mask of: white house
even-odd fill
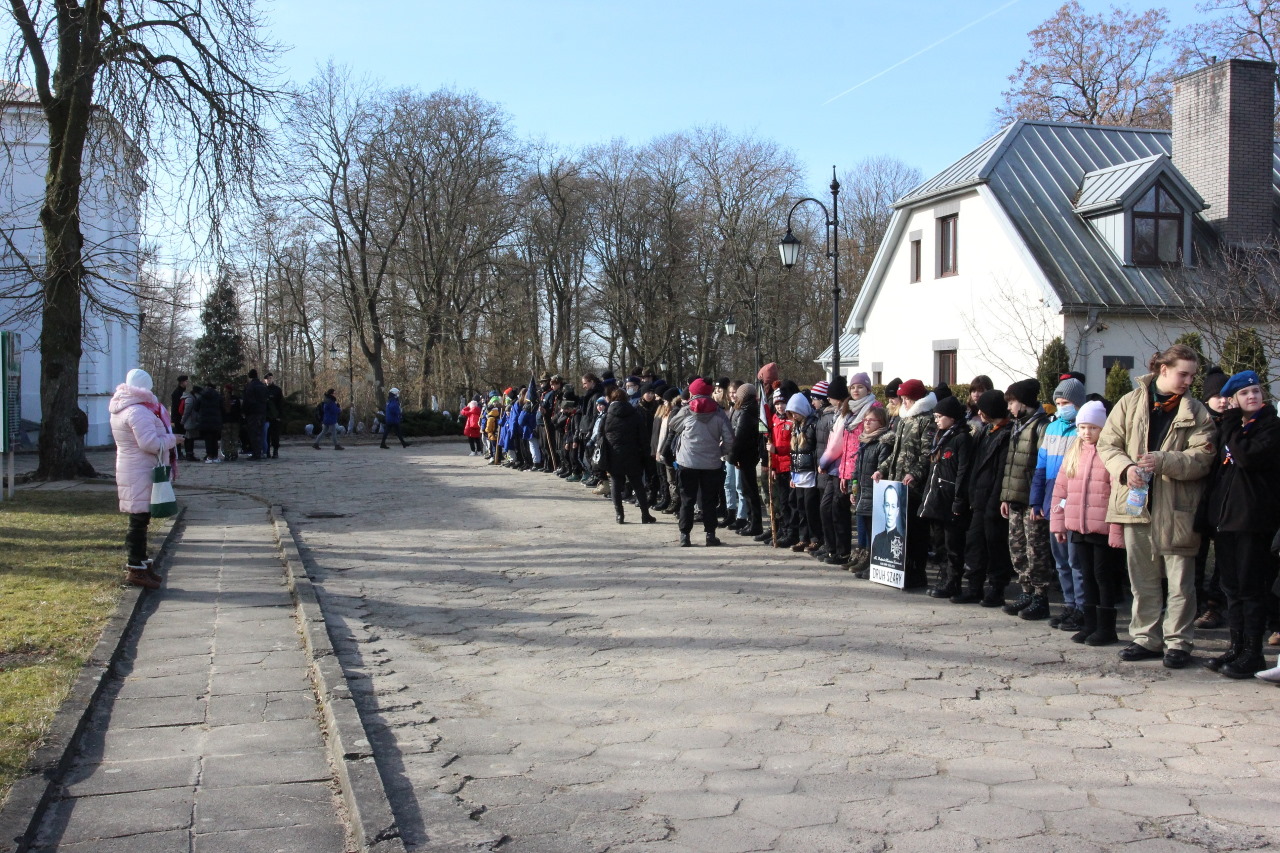
[[[87,413],[90,427],[85,442],[91,447],[111,444],[107,404],[128,369],[137,366],[140,308],[137,294],[140,202],[143,187],[137,150],[110,117],[100,113],[86,157],[81,213],[85,260],[95,277],[92,283],[94,298],[83,300],[83,353],[80,365],[80,408]],[[47,160],[47,132],[33,92],[19,89],[16,100],[0,102],[0,302],[0,327],[21,335],[22,369],[20,400],[22,421],[36,423],[41,420],[38,281],[43,260],[43,240],[38,215],[42,204]]]
[[[845,335],[856,336],[861,366],[877,383],[898,376],[953,383],[987,373],[999,388],[1035,373],[1039,352],[1055,335],[1064,338],[1075,369],[1086,373],[1088,390],[1101,393],[1113,361],[1142,373],[1148,358],[1183,332],[1197,286],[1197,261],[1222,245],[1259,246],[1272,239],[1277,231],[1280,155],[1272,131],[1274,65],[1234,59],[1200,70],[1175,81],[1173,131],[1030,121],[1016,121],[896,202],[891,223],[845,326]]]

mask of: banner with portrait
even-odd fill
[[[905,584],[906,544],[908,516],[907,505],[907,486],[900,481],[882,481],[874,483],[871,523],[871,552],[869,579],[874,582],[902,589]]]

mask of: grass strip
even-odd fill
[[[0,804],[4,801],[13,782],[19,778],[100,635],[121,594],[125,516],[118,512],[115,492],[21,490],[14,501],[0,502]]]

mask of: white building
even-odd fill
[[[1173,132],[1035,121],[1013,123],[896,202],[889,229],[846,324],[845,335],[857,335],[860,365],[878,384],[895,376],[953,383],[987,373],[999,388],[1036,373],[1037,356],[1052,338],[1062,336],[1076,370],[1086,373],[1089,392],[1103,392],[1107,370],[1117,360],[1140,376],[1149,357],[1187,329],[1198,260],[1223,245],[1258,246],[1274,238],[1279,220],[1280,156],[1271,131],[1274,65],[1233,59],[1176,80]]]
[[[95,277],[88,283],[95,298],[83,300],[83,352],[80,363],[80,408],[87,413],[90,427],[85,442],[91,447],[111,444],[107,404],[128,369],[137,366],[140,311],[137,289],[139,262],[139,215],[143,187],[137,150],[110,118],[100,114],[86,154],[81,204],[85,262]],[[48,149],[46,128],[33,92],[19,91],[19,100],[0,103],[0,271],[0,328],[20,333],[22,354],[21,415],[24,422],[40,422],[39,278],[43,260],[43,238],[38,217],[43,198]]]

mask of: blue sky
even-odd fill
[[[844,170],[868,155],[892,154],[930,175],[960,156],[994,131],[993,112],[1009,76],[1028,49],[1026,32],[1055,12],[1062,0],[830,0],[784,3],[755,0],[650,0],[624,3],[611,0],[274,0],[265,10],[276,39],[293,47],[283,60],[287,75],[301,82],[328,58],[389,85],[469,90],[507,109],[519,134],[577,147],[620,137],[635,142],[709,123],[772,139],[795,152],[816,189],[824,185],[832,163]],[[1195,18],[1193,0],[1164,2],[1177,26]],[[1098,13],[1110,4],[1084,0],[1085,9]],[[894,69],[898,63],[951,34],[948,39]],[[855,91],[824,102],[880,73]]]

